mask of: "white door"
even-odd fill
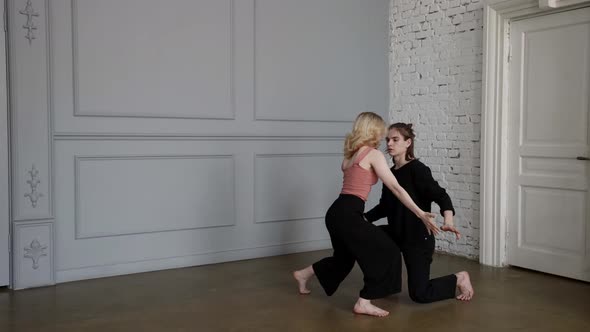
[[[590,164],[589,137],[590,53],[590,7],[576,10],[513,22],[511,26],[510,94],[508,180],[508,220],[509,226],[507,258],[509,264],[582,280],[590,281],[590,256],[589,189],[588,181]]]
[[[8,168],[8,160],[7,101],[6,76],[5,39],[4,33],[0,33],[0,287],[8,285],[10,273],[9,250],[9,227],[8,180],[9,173]],[[0,1],[0,5],[4,8],[4,1]]]

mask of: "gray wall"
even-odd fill
[[[357,113],[370,109],[386,115],[388,106],[387,47],[388,0],[202,0],[198,1],[118,0],[79,0],[29,1],[37,16],[22,14],[28,1],[10,0],[11,76],[15,134],[13,167],[16,243],[14,255],[18,288],[72,280],[326,248],[331,246],[322,218],[341,187],[340,167],[342,140]],[[36,27],[33,38],[27,38],[27,16]],[[37,263],[20,248],[38,252]],[[28,181],[41,181],[33,188]]]

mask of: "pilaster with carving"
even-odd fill
[[[50,88],[50,74],[47,0],[7,0],[7,16],[9,48],[8,53],[11,109],[12,189],[12,221],[14,232],[13,250],[14,274],[14,287],[18,289],[53,284],[54,280],[53,247],[53,214],[51,188],[52,179],[51,160],[52,156]]]

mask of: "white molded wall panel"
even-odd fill
[[[234,210],[235,180],[234,161],[232,155],[154,155],[142,156],[133,155],[112,157],[76,157],[75,184],[77,194],[75,198],[76,222],[76,239],[85,238],[193,229],[208,227],[230,226],[235,224]]]
[[[72,30],[74,101],[74,115],[143,117],[232,119],[234,115],[232,89],[232,20],[233,0],[205,0],[197,1],[175,0],[162,2],[158,0],[100,0],[73,0],[72,5]]]
[[[57,280],[61,281],[215,262],[330,247],[330,242],[324,223],[325,212],[339,193],[342,177],[339,167],[340,140],[174,140],[72,140],[56,140],[55,152],[56,234],[57,244]],[[280,202],[287,204],[289,197],[277,193],[277,199],[264,195],[254,196],[255,189],[273,179],[282,184],[292,186],[298,181],[307,185],[292,193],[290,205],[298,208],[298,213],[277,215],[285,221],[260,223],[255,219],[256,207],[265,215],[272,204]],[[276,179],[276,174],[294,169],[286,166],[283,158],[265,157],[278,155],[293,156],[302,169],[281,181]],[[302,172],[313,171],[325,178],[302,178]],[[263,168],[256,166],[262,160],[280,161],[278,165],[263,163]],[[298,201],[304,195],[314,197],[320,202]]]
[[[342,178],[340,167],[343,139],[358,112],[370,110],[386,116],[388,109],[388,0],[197,0],[144,1],[136,0],[10,0],[11,76],[13,83],[13,123],[15,222],[24,226],[35,220],[47,226],[41,245],[55,251],[55,260],[41,260],[52,274],[39,276],[19,265],[16,272],[19,287],[37,286],[49,280],[66,281],[328,248],[330,244],[323,216],[340,191]],[[28,15],[35,25],[35,38],[25,39]],[[30,179],[39,194],[35,208],[26,194],[31,190]],[[38,16],[21,14],[29,2]],[[373,206],[380,192],[377,185],[367,206]],[[21,242],[30,245],[32,235],[26,233]],[[48,233],[55,228],[55,244]]]
[[[53,236],[53,222],[46,223],[17,223],[14,227],[14,239],[13,264],[15,272],[14,285],[12,286],[16,289],[39,286],[51,285],[55,283],[53,267],[54,263]]]
[[[50,160],[51,152],[49,87],[47,83],[49,78],[47,29],[45,28],[47,21],[46,1],[39,0],[19,1],[8,1],[8,16],[12,29],[9,38],[9,66],[11,120],[12,170],[12,194],[13,220],[21,221],[52,218],[51,185],[51,165]]]
[[[352,121],[360,111],[370,110],[379,112],[381,105],[379,101],[386,92],[387,78],[379,72],[387,66],[387,58],[380,56],[388,53],[386,28],[388,11],[388,4],[383,1],[329,0],[320,1],[314,0],[255,0],[255,112],[257,120]],[[381,85],[374,79],[381,76]]]
[[[59,135],[92,135],[225,136],[343,136],[358,112],[369,110],[386,115],[388,108],[388,43],[387,36],[388,0],[259,1],[250,0],[196,1],[128,1],[54,0],[49,3],[52,41],[51,58],[54,123],[54,132]],[[102,18],[109,14],[108,24]]]

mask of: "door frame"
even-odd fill
[[[8,49],[6,25],[6,0],[1,0],[0,4],[2,11],[2,17],[3,27],[0,36],[0,132],[0,159],[6,158],[6,162],[3,162],[0,166],[0,183],[6,184],[6,187],[2,189],[3,193],[0,193],[0,204],[2,204],[0,211],[0,222],[5,223],[2,228],[8,230],[8,234],[1,234],[2,237],[7,236],[6,240],[9,248],[0,248],[0,250],[8,250],[8,287],[12,288],[12,264],[11,221],[10,208],[11,204],[10,199],[10,167],[11,163],[10,154],[10,130],[8,94],[8,76],[7,51]]]
[[[484,22],[482,98],[481,138],[480,246],[480,263],[492,266],[507,266],[506,251],[508,232],[506,214],[507,216],[508,132],[507,122],[509,107],[508,101],[510,48],[510,23],[515,20],[565,11],[590,6],[590,0],[547,1],[543,0],[487,0],[484,6]]]

